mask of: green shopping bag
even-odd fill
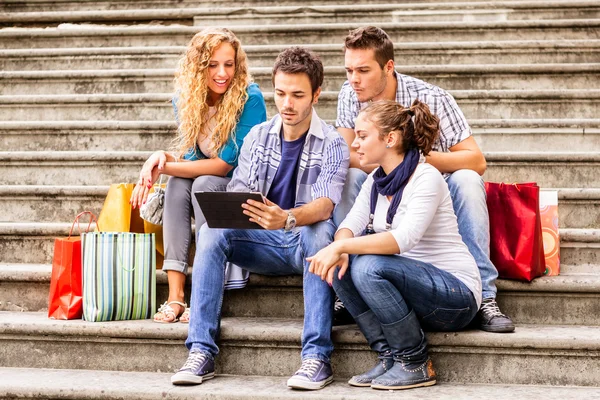
[[[156,284],[155,270],[156,266],[156,247],[154,234],[146,234],[119,232],[90,232],[81,234],[82,240],[83,297],[83,318],[91,322],[142,319],[150,319],[155,310]]]

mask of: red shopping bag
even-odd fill
[[[522,183],[510,184],[485,182],[490,225],[490,256],[492,263],[496,266],[500,278],[513,279],[529,281],[544,274],[545,268],[545,262],[539,205],[539,187],[534,183]]]
[[[81,240],[80,236],[73,237],[72,234],[75,223],[79,224],[79,218],[84,215],[89,214],[90,220],[86,232],[88,232],[93,221],[97,220],[93,213],[86,211],[77,215],[73,223],[68,238],[55,238],[48,307],[48,317],[52,319],[59,319],[63,320],[72,319],[79,319],[82,315],[82,271]]]

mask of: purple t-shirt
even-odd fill
[[[281,208],[285,210],[290,209],[295,207],[297,174],[299,162],[300,158],[307,134],[305,134],[301,137],[293,141],[285,141],[281,134],[281,163],[276,173],[267,197],[271,201],[276,204]]]

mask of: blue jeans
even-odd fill
[[[474,171],[463,169],[452,173],[446,180],[450,191],[454,209],[457,218],[459,231],[464,242],[477,263],[482,281],[482,299],[495,298],[497,291],[495,282],[499,274],[490,259],[490,245],[489,220],[484,182],[481,176]]]
[[[341,200],[336,206],[333,213],[333,220],[336,226],[339,226],[343,221],[352,208],[357,197],[360,192],[362,186],[368,175],[363,171],[357,168],[349,168],[341,198]]]
[[[308,272],[309,263],[304,258],[313,255],[332,241],[336,229],[331,219],[307,226],[298,227],[288,233],[283,230],[256,230],[210,229],[206,224],[202,226],[194,261],[190,324],[186,345],[190,350],[195,349],[205,353],[214,358],[219,352],[216,342],[218,336],[223,298],[225,273],[225,263],[229,261],[257,274],[280,276],[287,275],[303,275],[303,287],[305,314],[302,338],[302,359],[314,358],[328,362],[333,348],[331,337],[334,295],[328,284],[315,275]]]
[[[337,294],[353,317],[357,317],[371,310],[375,315],[380,324],[390,326],[404,319],[413,310],[424,329],[440,331],[453,331],[465,328],[478,311],[477,304],[471,290],[454,276],[429,264],[398,255],[359,255],[351,257],[349,270],[341,280],[335,278],[333,286]]]

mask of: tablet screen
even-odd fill
[[[249,199],[259,202],[263,202],[262,194],[257,192],[195,192],[196,199],[206,219],[208,227],[213,228],[248,229],[263,229],[260,225],[249,221],[249,216],[243,214],[243,208],[240,206]]]

